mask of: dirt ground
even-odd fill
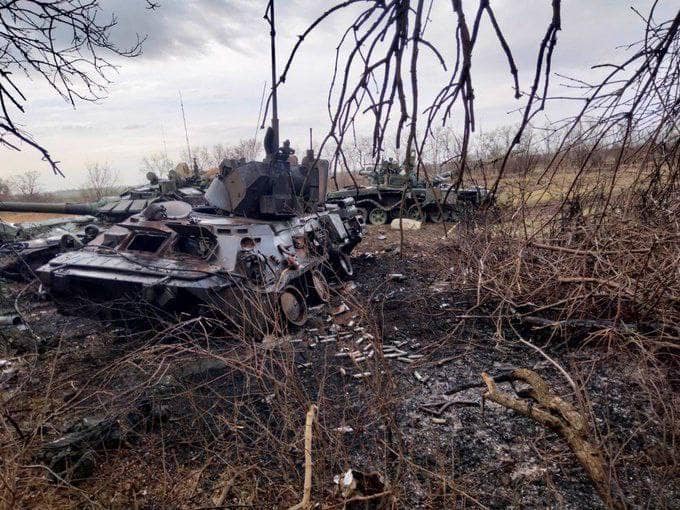
[[[567,401],[574,397],[564,377],[538,351],[500,335],[493,323],[469,314],[477,298],[450,285],[456,252],[456,228],[445,240],[442,225],[426,225],[422,231],[407,232],[401,255],[399,232],[372,226],[354,254],[355,282],[336,289],[331,305],[318,307],[306,328],[254,343],[238,343],[216,336],[193,324],[180,333],[169,326],[139,333],[88,319],[59,316],[52,305],[39,297],[36,285],[4,284],[4,309],[20,309],[29,328],[0,328],[4,427],[0,432],[3,505],[16,508],[76,507],[143,508],[285,508],[300,501],[304,475],[303,418],[311,402],[318,404],[318,423],[315,427],[313,498],[323,508],[343,508],[333,477],[349,470],[381,473],[386,497],[365,502],[368,509],[388,500],[398,508],[602,508],[602,502],[568,446],[558,435],[529,420],[490,402],[482,403],[482,371],[493,375],[515,367],[533,368]],[[633,507],[680,508],[680,491],[672,437],[665,423],[655,423],[655,406],[677,399],[676,394],[649,395],[649,366],[633,352],[601,345],[546,344],[539,331],[523,331],[524,338],[539,346],[586,388],[597,438],[611,464],[613,482]],[[112,417],[127,435],[114,446],[94,445],[92,463],[82,480],[54,482],[41,459],[44,444],[62,437],[73,423],[86,416]],[[136,425],[131,409],[152,408],[144,428]],[[656,368],[659,380],[677,380],[677,374]],[[335,314],[344,303],[350,310]]]
[[[20,213],[0,212],[0,221],[11,223],[36,222],[56,218],[63,218],[70,217],[61,214],[41,213]]]

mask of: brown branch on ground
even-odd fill
[[[586,418],[569,403],[552,393],[544,380],[536,373],[527,369],[515,369],[509,380],[523,382],[530,386],[528,394],[536,403],[518,398],[498,389],[493,379],[483,372],[482,377],[487,387],[484,398],[532,419],[556,432],[564,438],[592,481],[603,502],[610,508],[623,509],[628,507],[621,496],[613,493],[609,472],[600,449],[592,442],[590,429]]]

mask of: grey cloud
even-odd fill
[[[189,56],[202,53],[212,44],[217,44],[244,52],[249,50],[248,39],[252,32],[253,21],[261,19],[264,12],[264,3],[250,0],[158,0],[160,6],[153,10],[147,9],[145,0],[127,0],[123,2],[114,0],[103,0],[102,6],[106,14],[114,13],[118,21],[118,26],[113,30],[112,39],[123,47],[129,46],[135,42],[138,35],[147,37],[143,47],[142,58],[162,58],[176,56]]]

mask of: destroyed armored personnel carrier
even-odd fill
[[[339,190],[330,192],[328,196],[331,200],[352,197],[366,222],[376,225],[384,225],[401,214],[411,219],[432,221],[438,223],[444,221],[455,221],[477,208],[494,200],[488,190],[478,187],[456,190],[450,181],[441,176],[432,177],[430,184],[403,173],[399,165],[390,160],[382,162],[379,167],[368,167],[361,170],[359,174],[367,177],[370,184],[366,186],[349,186]]]
[[[167,179],[160,179],[152,172],[147,174],[148,184],[128,189],[119,196],[91,203],[40,203],[0,201],[0,212],[22,212],[59,214],[65,217],[32,222],[14,223],[0,222],[0,276],[16,279],[31,277],[33,270],[61,252],[79,248],[91,241],[103,229],[134,214],[139,213],[151,203],[168,200],[181,200],[196,206],[204,204],[204,190],[206,184],[196,168],[191,172],[186,164],[179,164],[175,170],[171,170]]]
[[[329,293],[326,277],[330,274],[342,278],[353,275],[350,253],[363,234],[352,198],[326,202],[328,161],[317,159],[311,150],[299,165],[291,159],[293,152],[288,143],[275,151],[272,146],[276,137],[270,129],[264,145],[268,154],[264,161],[246,163],[223,160],[219,173],[205,193],[207,206],[194,207],[183,201],[152,203],[144,210],[102,232],[80,250],[61,254],[37,270],[40,279],[58,303],[65,306],[80,299],[77,311],[87,313],[83,304],[101,304],[107,309],[139,308],[143,303],[162,312],[204,314],[210,309],[224,313],[225,318],[252,317],[256,308],[268,314],[279,310],[290,323],[300,325],[306,321],[308,300],[328,301]]]

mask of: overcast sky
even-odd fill
[[[42,170],[44,190],[80,187],[87,163],[107,162],[119,170],[123,182],[133,184],[141,179],[140,162],[145,155],[166,150],[175,161],[185,146],[178,91],[182,91],[192,145],[230,144],[255,135],[263,83],[270,81],[268,29],[262,17],[267,0],[159,0],[160,8],[154,11],[145,10],[143,0],[101,0],[106,9],[115,12],[120,22],[114,37],[124,45],[134,40],[136,33],[148,35],[141,57],[120,61],[107,98],[95,104],[79,102],[74,109],[37,80],[25,84],[29,97],[26,116],[15,118],[60,161],[67,179],[52,176],[49,167],[30,149],[17,153],[0,148],[0,178],[31,169]],[[620,45],[636,40],[641,34],[641,21],[630,7],[646,12],[652,0],[568,0],[563,2],[563,18],[553,65],[555,73],[592,79],[594,64],[622,59]],[[337,42],[349,19],[350,12],[327,21],[305,42],[288,79],[279,94],[282,138],[289,138],[300,150],[306,145],[309,126],[320,136],[329,128],[326,100]],[[485,26],[475,51],[474,70],[478,129],[487,130],[517,121],[515,110],[522,104],[513,99],[510,76],[501,52]],[[528,90],[538,46],[550,19],[550,0],[497,0],[492,3],[518,64],[522,89]],[[281,68],[299,33],[333,2],[314,0],[277,0],[279,64]],[[453,49],[450,0],[435,0],[428,39],[448,50]],[[426,55],[421,78],[426,90],[432,92],[446,81],[446,75]],[[562,104],[548,110],[548,117],[555,120],[567,111]],[[667,0],[661,3],[668,12],[673,2]],[[478,3],[467,0],[462,3],[470,9]],[[555,88],[563,80],[555,78]]]

